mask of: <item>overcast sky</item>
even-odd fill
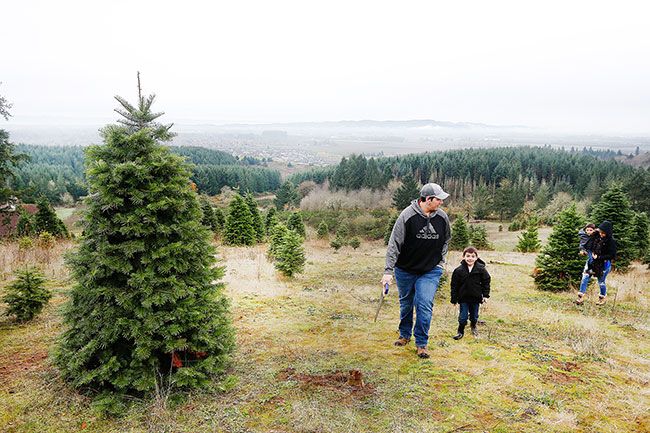
[[[0,93],[14,103],[12,124],[50,120],[72,123],[103,123],[114,119],[115,93],[134,101],[136,93],[136,71],[141,71],[144,91],[158,94],[157,108],[167,113],[163,120],[181,123],[270,122],[377,119],[426,119],[537,126],[584,132],[650,133],[650,7],[643,1],[456,1],[245,1],[160,1],[4,0],[0,9]]]

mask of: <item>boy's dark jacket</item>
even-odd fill
[[[595,236],[590,239],[585,246],[588,251],[592,251],[598,255],[598,260],[605,261],[609,260],[610,261],[616,259],[617,249],[617,245],[616,241],[613,237],[613,224],[609,221],[603,221],[598,229],[606,233],[606,237],[602,238],[598,235]]]
[[[460,265],[453,271],[451,282],[451,304],[462,303],[481,303],[484,298],[489,298],[490,290],[490,284],[491,278],[485,266],[485,263],[480,258],[476,260],[470,274],[466,261],[462,260]]]

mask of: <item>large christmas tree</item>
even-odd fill
[[[75,283],[64,313],[65,330],[58,345],[55,360],[64,377],[75,386],[106,393],[139,393],[154,390],[162,377],[180,387],[198,386],[207,383],[213,375],[223,372],[234,345],[234,336],[229,317],[228,304],[218,280],[223,276],[223,269],[215,266],[215,251],[210,242],[211,234],[201,223],[202,214],[197,196],[190,186],[190,168],[181,157],[173,155],[160,141],[170,139],[169,126],[154,122],[163,113],[152,113],[150,109],[154,96],[144,97],[139,93],[138,106],[133,106],[117,97],[125,110],[116,110],[125,117],[119,125],[110,125],[102,130],[104,145],[90,147],[86,153],[86,172],[90,193],[84,223],[84,234],[78,250],[69,259]]]
[[[534,273],[535,284],[539,289],[553,291],[560,291],[578,287],[585,262],[585,258],[579,255],[579,244],[578,231],[584,224],[583,218],[577,213],[575,205],[571,206],[559,213],[557,217],[547,245],[538,256],[536,262],[537,267]]]

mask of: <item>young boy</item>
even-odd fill
[[[580,255],[590,255],[590,251],[587,250],[587,244],[594,234],[596,227],[594,223],[589,223],[582,229],[578,232],[579,238],[579,243]],[[591,259],[591,257],[588,258]]]
[[[451,282],[451,304],[460,304],[458,334],[453,337],[456,341],[463,337],[465,327],[467,323],[468,313],[471,324],[471,331],[473,336],[479,336],[476,327],[479,315],[479,306],[486,301],[490,294],[490,284],[491,278],[485,267],[485,263],[478,257],[478,252],[476,248],[469,246],[463,252],[463,259],[460,265],[453,271]]]

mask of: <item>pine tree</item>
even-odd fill
[[[637,260],[643,260],[650,247],[650,220],[648,216],[645,212],[636,212],[631,223],[631,236],[632,240],[631,245],[634,253],[633,258]]]
[[[204,226],[208,228],[213,232],[219,232],[219,226],[218,221],[216,217],[214,209],[211,204],[208,198],[204,196],[200,196],[200,201],[202,213],[202,218],[201,222]]]
[[[300,201],[300,197],[296,186],[290,181],[286,181],[281,185],[280,190],[276,193],[275,204],[277,210],[283,210],[286,206],[290,208],[294,207],[298,205]]]
[[[617,244],[617,254],[614,262],[617,270],[626,270],[633,258],[634,254],[632,243],[631,224],[634,214],[631,208],[629,199],[627,195],[623,190],[621,184],[613,183],[602,195],[600,199],[592,208],[591,217],[592,222],[598,225],[606,220],[610,221],[613,225],[613,235]]]
[[[255,232],[256,242],[263,242],[266,233],[263,219],[253,196],[250,192],[246,194],[245,199],[247,205],[251,213],[252,217],[253,225]]]
[[[50,299],[52,295],[48,289],[44,287],[46,281],[42,273],[36,268],[28,268],[16,272],[17,277],[16,280],[7,286],[6,293],[2,299],[8,306],[6,314],[10,316],[14,316],[18,322],[25,322],[30,320],[41,312]]]
[[[493,208],[493,199],[492,195],[488,189],[484,185],[480,185],[474,192],[472,196],[473,208],[474,217],[478,219],[486,219],[490,214]]]
[[[267,256],[271,259],[276,260],[277,254],[285,240],[289,231],[285,224],[280,223],[276,223],[271,229],[269,246],[267,252]]]
[[[393,207],[399,210],[406,208],[411,202],[413,200],[419,197],[419,188],[417,182],[414,177],[410,176],[405,176],[402,180],[402,184],[395,192],[393,196]]]
[[[54,359],[64,377],[75,385],[98,393],[103,402],[126,393],[140,394],[154,390],[165,376],[179,388],[208,384],[214,375],[223,373],[234,344],[234,333],[229,318],[227,299],[222,295],[222,284],[216,282],[223,277],[223,268],[215,266],[215,254],[209,230],[201,225],[202,214],[197,196],[190,186],[190,166],[157,141],[170,135],[167,127],[160,127],[151,122],[145,122],[138,127],[110,125],[102,130],[104,145],[89,147],[86,152],[86,175],[90,191],[84,223],[84,234],[78,250],[68,258],[76,282],[64,313],[65,328]],[[129,112],[129,119],[152,119],[149,110],[154,97],[140,98],[145,103]]]
[[[278,223],[277,214],[276,208],[271,206],[267,212],[265,219],[265,232],[267,236],[270,236],[270,233],[273,226]]]
[[[349,245],[355,250],[360,247],[361,243],[358,237],[354,236],[356,237],[351,238],[349,242]]]
[[[317,235],[319,239],[326,239],[329,235],[329,228],[326,222],[325,221],[321,221],[317,229]]]
[[[541,246],[541,244],[538,235],[538,222],[536,218],[530,218],[528,222],[527,229],[519,236],[519,240],[516,249],[521,252],[537,252]]]
[[[38,210],[33,219],[34,227],[34,232],[37,233],[48,232],[54,236],[60,238],[69,236],[67,229],[62,221],[58,217],[52,208],[49,202],[44,198],[42,198],[38,201],[37,206]]]
[[[457,217],[454,222],[452,228],[452,237],[450,241],[449,248],[453,250],[462,250],[470,244],[469,230],[467,223],[463,217]]]
[[[305,226],[303,222],[301,212],[293,212],[290,216],[287,223],[287,228],[297,233],[304,238],[306,237],[306,231]]]
[[[217,232],[221,232],[223,230],[225,223],[225,216],[221,208],[215,207],[217,208],[213,208],[214,217],[217,225],[216,230]]]
[[[335,238],[330,241],[330,246],[336,250],[334,251],[338,251],[344,244],[343,240],[340,237],[336,236]]]
[[[291,230],[288,230],[285,235],[275,254],[275,267],[286,276],[292,277],[296,273],[301,273],[304,267],[305,259],[304,249],[302,244],[303,239],[298,233]]]
[[[384,234],[384,245],[388,245],[392,231],[397,220],[399,216],[399,214],[397,213],[393,213],[390,218],[387,226],[386,227]]]
[[[224,229],[223,236],[224,243],[228,245],[234,245],[238,246],[245,245],[249,246],[255,244],[256,240],[256,233],[253,224],[253,218],[249,208],[242,197],[236,192],[229,206],[229,210]]]
[[[579,255],[579,244],[578,231],[584,224],[584,219],[578,214],[574,204],[559,213],[550,236],[548,242],[536,259],[536,268],[534,272],[534,280],[538,289],[552,291],[562,291],[577,287],[580,281],[585,258]]]
[[[480,250],[492,250],[493,248],[492,244],[489,241],[487,231],[485,226],[479,225],[470,225],[469,230],[470,244],[476,248]]]

